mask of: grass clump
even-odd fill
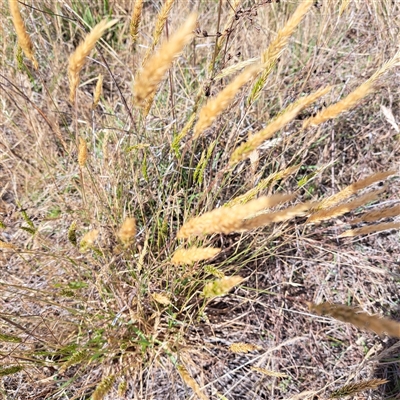
[[[364,346],[375,349],[379,336],[399,337],[396,309],[400,271],[395,268],[395,235],[376,234],[355,240],[340,239],[398,228],[398,142],[381,129],[380,106],[390,96],[393,111],[398,107],[399,93],[388,78],[397,73],[398,55],[388,34],[376,43],[376,54],[365,57],[364,44],[373,38],[358,38],[368,33],[370,9],[364,4],[325,2],[320,10],[310,1],[205,3],[193,10],[190,2],[135,2],[131,4],[100,2],[89,10],[80,3],[67,1],[62,4],[45,0],[38,5],[10,3],[2,12],[5,22],[0,35],[9,37],[0,50],[3,128],[0,133],[0,229],[0,324],[2,395],[55,399],[174,398],[295,398],[303,393],[332,393],[331,386],[359,366],[360,382],[379,382],[378,373],[364,356]],[[399,9],[389,1],[375,7],[373,23],[394,32],[395,25],[390,17]],[[307,303],[316,314],[328,315],[374,333],[358,339],[357,332],[307,312]],[[391,318],[379,318],[356,310],[352,304],[393,314]],[[380,386],[376,384],[337,392],[342,395]],[[359,17],[360,29],[350,27],[354,13]],[[395,129],[394,121],[384,129]],[[363,102],[368,94],[371,104]]]

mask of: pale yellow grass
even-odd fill
[[[352,201],[332,207],[332,208],[320,210],[314,213],[307,219],[306,223],[315,223],[330,219],[335,218],[366,204],[373,201],[377,200],[380,194],[385,191],[387,187],[367,193]]]
[[[179,365],[177,369],[182,379],[185,383],[185,384],[189,386],[200,400],[208,400],[208,397],[202,392],[200,387],[193,377],[192,377],[188,371],[183,365]]]
[[[399,215],[400,215],[400,204],[395,206],[383,208],[364,213],[360,217],[352,219],[351,223],[370,222],[372,222],[377,221],[381,219],[393,217]]]
[[[131,18],[130,27],[130,32],[132,43],[136,41],[140,24],[143,5],[143,0],[135,0],[135,1]]]
[[[232,102],[235,96],[242,86],[243,86],[254,78],[260,70],[261,66],[259,65],[253,65],[248,67],[241,73],[230,83],[214,98],[209,100],[205,106],[200,110],[198,122],[196,124],[194,128],[194,139],[198,138],[214,121]]]
[[[191,14],[187,20],[179,30],[171,36],[169,40],[163,43],[157,52],[149,58],[143,66],[142,70],[135,80],[133,95],[135,103],[142,106],[146,99],[153,94],[167,71],[171,66],[175,58],[180,54],[184,47],[193,37],[193,31],[195,28],[197,18],[196,14]]]
[[[284,201],[287,201],[288,197],[292,198],[292,195],[286,195],[276,194],[278,195],[260,197],[259,199],[253,200],[246,204],[242,205],[238,205],[231,208],[223,207],[213,210],[189,221],[182,226],[177,235],[178,239],[187,238],[194,235],[202,235],[216,233],[223,233],[228,234],[243,229],[244,219],[249,218],[257,212],[264,209],[272,207]]]
[[[135,218],[129,217],[124,220],[117,234],[118,238],[120,239],[123,244],[127,245],[131,243],[135,237],[136,233],[136,222]]]
[[[100,100],[100,98],[102,91],[103,82],[104,76],[101,74],[99,74],[96,85],[93,97],[92,109],[95,109],[97,106]]]
[[[298,114],[302,110],[330,91],[332,87],[326,87],[328,88],[321,89],[314,93],[298,100],[295,104],[288,107],[281,115],[276,118],[265,128],[249,137],[248,141],[239,146],[232,154],[230,160],[230,164],[234,165],[248,157],[253,150],[254,150],[264,142],[269,139],[278,131],[294,119]]]
[[[262,350],[262,347],[260,346],[249,343],[237,342],[239,343],[234,343],[229,346],[229,350],[234,353],[246,353],[257,350]]]
[[[345,200],[357,192],[377,182],[384,180],[390,176],[396,174],[396,171],[392,170],[387,171],[375,173],[350,185],[338,193],[331,196],[321,201],[318,205],[317,209],[326,209],[331,207]]]
[[[87,160],[88,156],[88,151],[86,141],[82,138],[80,136],[79,140],[78,153],[78,163],[80,167],[83,167],[85,164]]]
[[[313,4],[313,0],[303,0],[299,5],[284,27],[278,32],[277,37],[273,40],[265,51],[261,54],[261,61],[263,65],[263,71],[248,100],[250,104],[258,98],[264,86],[269,75],[288,43],[291,36],[306,14]]]
[[[297,217],[306,215],[311,208],[312,208],[314,203],[310,202],[308,203],[301,203],[296,205],[279,211],[266,213],[262,213],[252,218],[246,220],[243,224],[243,229],[249,230],[254,229],[265,226],[270,224],[275,223],[286,221]]]
[[[338,102],[325,108],[316,114],[317,115],[304,121],[303,128],[304,129],[310,126],[316,126],[330,119],[336,118],[342,113],[351,109],[357,105],[360,101],[374,90],[374,85],[378,79],[380,77],[386,72],[393,67],[400,64],[400,50],[394,56],[394,57],[387,62],[379,69],[366,81],[344,98]]]
[[[230,277],[224,277],[220,279],[210,282],[206,284],[203,290],[203,296],[207,298],[221,296],[225,295],[229,293],[231,289],[243,282],[245,279],[240,276],[232,276]]]
[[[258,372],[264,375],[273,377],[286,378],[289,376],[285,374],[275,371],[269,370],[265,368],[258,367],[252,366],[250,369],[254,371]]]
[[[113,26],[119,20],[115,19],[110,21],[104,20],[97,24],[79,45],[76,49],[71,55],[69,59],[68,73],[68,77],[70,86],[70,100],[72,103],[75,101],[76,93],[77,88],[79,84],[79,75],[86,62],[86,58],[90,53],[94,47],[97,41],[99,40],[106,30]]]
[[[159,13],[157,16],[155,27],[153,34],[153,38],[151,46],[148,48],[142,61],[142,66],[146,63],[149,57],[159,42],[161,37],[162,32],[164,28],[173,5],[176,0],[165,0],[163,3]]]
[[[34,56],[33,49],[33,45],[31,39],[26,30],[26,28],[19,9],[17,0],[8,0],[10,12],[13,24],[15,28],[19,45],[23,51],[26,57],[31,60],[36,70],[38,67],[38,63]]]
[[[385,223],[381,223],[367,226],[348,230],[339,235],[339,237],[351,237],[363,235],[371,233],[379,232],[389,230],[395,229],[399,229],[400,227],[400,223],[396,222],[389,222]]]
[[[253,188],[249,190],[245,193],[233,199],[224,205],[226,207],[231,207],[240,204],[244,204],[256,197],[260,192],[264,190],[268,187],[274,182],[278,180],[283,179],[289,176],[297,171],[300,167],[300,164],[295,166],[286,168],[286,169],[270,174],[267,178],[263,179]],[[289,200],[295,196],[290,196],[292,197],[287,199]]]
[[[372,331],[381,336],[385,334],[392,337],[400,338],[400,323],[390,319],[374,315],[370,315],[360,310],[360,309],[344,305],[325,302],[320,304],[308,303],[309,310],[319,315],[329,315],[338,320],[348,323],[350,323],[358,328]]]
[[[219,248],[206,248],[194,246],[188,249],[178,249],[174,254],[171,261],[174,265],[179,265],[190,264],[194,262],[200,261],[212,258],[218,254],[222,250]]]

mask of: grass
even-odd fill
[[[363,398],[396,399],[400,383],[396,339],[399,335],[399,146],[398,123],[399,99],[398,4],[389,0],[358,2],[221,2],[123,2],[98,1],[88,8],[86,2],[44,2],[3,2],[0,57],[2,89],[0,143],[0,356],[1,396],[6,399],[156,399],[259,399]]]

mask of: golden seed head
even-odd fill
[[[220,252],[221,248],[199,248],[194,246],[194,247],[187,249],[180,249],[175,252],[171,260],[174,265],[179,265],[190,264],[194,262],[205,260],[211,258],[215,256]]]
[[[125,244],[126,245],[130,244],[135,236],[137,231],[136,228],[136,222],[135,218],[129,217],[124,220],[124,221],[120,228],[117,235],[121,242]]]
[[[87,160],[88,156],[88,151],[86,142],[83,138],[79,138],[78,155],[78,163],[80,167],[83,167],[85,164]]]
[[[207,298],[211,297],[222,296],[228,294],[230,290],[245,280],[240,276],[232,276],[230,277],[225,277],[221,279],[210,282],[204,287],[203,292],[203,296]]]

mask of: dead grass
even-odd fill
[[[397,128],[400,106],[398,48],[400,5],[390,0],[357,2],[234,2],[201,2],[193,9],[190,2],[53,2],[17,3],[21,17],[12,17],[7,4],[1,8],[0,51],[1,128],[0,143],[0,393],[4,398],[71,399],[98,398],[179,399],[194,397],[213,399],[303,399],[353,395],[357,398],[395,399],[399,388],[398,349],[385,334],[395,336],[400,322],[398,212],[400,143]],[[316,311],[328,303],[331,317],[310,314],[306,304],[313,303]],[[318,225],[306,223],[321,211],[327,213]],[[253,84],[253,78],[260,60],[264,69]],[[354,305],[375,315],[355,312]]]

